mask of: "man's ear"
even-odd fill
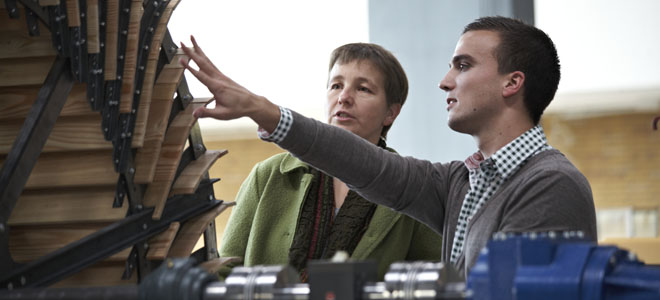
[[[400,113],[402,106],[399,102],[394,104],[390,105],[386,113],[387,113],[385,118],[383,122],[383,126],[387,126],[392,125],[394,121]]]
[[[525,74],[520,71],[515,71],[508,74],[506,78],[506,82],[504,84],[503,92],[502,96],[506,98],[512,96],[521,91],[524,85],[525,78]]]

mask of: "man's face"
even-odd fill
[[[440,83],[440,88],[447,92],[448,126],[456,131],[472,135],[477,135],[487,128],[493,119],[497,117],[504,105],[502,93],[502,88],[505,83],[505,76],[498,73],[498,65],[494,51],[499,43],[499,35],[492,31],[479,30],[466,32],[458,41],[450,66],[450,69]]]

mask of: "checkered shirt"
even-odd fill
[[[293,121],[293,117],[291,111],[288,109],[283,107],[279,107],[280,111],[280,119],[277,126],[273,132],[269,133],[262,128],[258,128],[258,135],[261,140],[272,142],[279,143],[285,138],[289,131],[292,125]]]
[[[502,184],[522,166],[531,157],[541,152],[552,148],[547,143],[546,137],[541,126],[537,125],[494,153],[489,159],[484,159],[479,151],[466,159],[465,164],[469,171],[469,180],[470,186],[462,204],[454,237],[450,259],[453,264],[457,263],[458,258],[464,250],[467,226],[477,212],[493,195]]]

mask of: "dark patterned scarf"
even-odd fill
[[[289,253],[289,262],[299,273],[303,282],[307,281],[306,265],[309,259],[327,259],[332,257],[337,251],[342,250],[351,255],[365,232],[376,208],[375,204],[369,202],[350,189],[341,208],[335,217],[333,178],[315,169],[311,169],[310,173],[314,176],[302,206],[292,244]],[[384,143],[380,142],[379,146],[384,147]]]

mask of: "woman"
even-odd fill
[[[237,196],[236,203],[221,243],[220,255],[224,257],[235,256],[243,257],[245,266],[259,265],[290,264],[299,272],[303,281],[307,280],[306,264],[309,259],[328,259],[340,250],[346,251],[354,260],[375,259],[378,263],[378,274],[381,280],[392,262],[406,260],[440,260],[441,238],[425,226],[404,215],[399,214],[387,208],[370,203],[348,188],[343,182],[324,174],[286,153],[281,153],[257,164],[243,184]],[[334,50],[330,60],[326,107],[329,124],[343,128],[385,149],[385,137],[406,99],[408,90],[407,78],[400,64],[390,52],[375,44],[357,43],[342,46]]]

